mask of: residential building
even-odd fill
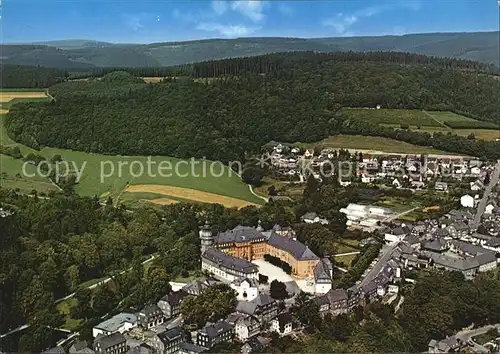
[[[142,343],[140,344],[130,348],[129,349],[126,353],[129,354],[155,354],[154,351],[153,347],[152,347],[145,343]]]
[[[433,339],[429,342],[428,347],[428,353],[440,353],[457,352],[461,352],[461,350],[467,346],[467,343],[460,338],[456,336],[451,336],[439,341]]]
[[[448,184],[445,182],[436,182],[435,185],[435,190],[442,191],[447,191],[448,189]]]
[[[264,345],[260,339],[259,337],[251,337],[241,348],[241,353],[244,354],[250,354],[261,353],[264,349]]]
[[[268,322],[277,315],[278,311],[278,305],[276,301],[267,294],[259,294],[254,300],[250,301],[240,301],[236,307],[236,311],[240,313],[254,316],[261,322]]]
[[[308,212],[301,217],[301,221],[305,223],[319,223],[324,225],[328,224],[328,220],[322,218],[314,212]]]
[[[42,354],[66,354],[64,348],[60,345],[57,346],[52,348],[50,348],[42,352]]]
[[[196,339],[196,345],[209,349],[217,344],[225,342],[232,342],[234,337],[234,326],[223,320],[216,323],[209,323],[199,331],[198,331]]]
[[[332,289],[326,293],[326,297],[329,303],[329,311],[333,314],[338,315],[336,314],[346,313],[348,309],[348,295],[346,291],[341,288],[336,289]]]
[[[105,335],[109,335],[118,332],[123,333],[137,326],[137,319],[136,315],[129,313],[120,313],[107,320],[104,321],[93,327],[92,331],[94,338],[100,334]]]
[[[213,285],[220,283],[220,281],[213,278],[208,277],[208,278],[203,277],[194,280],[189,283],[182,288],[182,292],[183,291],[189,295],[199,296],[204,290]]]
[[[178,316],[180,312],[180,306],[182,301],[188,294],[182,290],[178,290],[166,295],[159,300],[157,304],[167,319],[169,319]]]
[[[81,340],[76,340],[71,346],[69,349],[69,354],[95,354],[94,350],[88,347],[88,345],[87,341]]]
[[[469,195],[465,195],[460,198],[460,202],[463,207],[474,207],[475,202],[473,197]]]
[[[181,354],[198,354],[203,352],[207,350],[208,349],[199,346],[195,344],[187,342],[182,342],[180,345],[178,353]]]
[[[406,227],[395,227],[397,228],[387,230],[384,235],[384,239],[388,242],[393,243],[401,242],[406,236],[410,234],[410,229]]]
[[[281,335],[286,335],[292,332],[292,317],[291,313],[285,312],[287,313],[282,313],[275,317],[271,322],[271,330],[276,332],[280,334]]]
[[[238,320],[234,323],[234,327],[235,333],[237,339],[243,342],[256,335],[260,334],[260,324],[259,320],[255,317],[250,315],[243,315],[239,316]]]
[[[176,353],[179,351],[181,343],[185,341],[185,332],[179,327],[175,327],[168,330],[154,335],[151,341],[153,347],[156,353],[163,354],[169,354]]]
[[[150,329],[164,323],[165,322],[165,318],[164,314],[160,308],[156,305],[149,305],[140,310],[137,317],[138,323],[142,328],[146,329]]]
[[[126,344],[126,340],[123,334],[119,332],[117,332],[107,335],[99,334],[94,340],[93,347],[94,345],[94,350],[96,354],[116,354],[125,353],[128,349]]]

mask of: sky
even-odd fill
[[[69,39],[85,39],[124,43],[145,43],[199,39],[271,36],[278,37],[324,37],[390,35],[399,35],[408,33],[494,31],[499,31],[499,0],[304,0],[300,1],[218,0],[64,0],[0,0],[1,6],[1,39],[3,43],[17,43]]]

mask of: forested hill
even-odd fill
[[[379,104],[387,108],[399,108],[455,111],[483,121],[500,122],[498,99],[500,92],[498,81],[487,75],[471,71],[457,70],[427,65],[367,60],[366,54],[358,54],[358,60],[340,61],[325,54],[298,53],[266,56],[200,64],[199,68],[212,76],[211,70],[237,74],[206,79],[170,79],[158,84],[147,84],[125,72],[112,72],[101,79],[67,82],[51,87],[50,92],[57,100],[50,103],[26,103],[14,105],[6,118],[6,127],[11,137],[32,147],[49,146],[104,153],[130,155],[166,155],[180,157],[205,157],[222,161],[243,160],[248,153],[260,151],[261,146],[269,141],[298,142],[311,142],[320,140],[331,134],[359,134],[387,136],[420,145],[433,146],[442,150],[492,158],[500,157],[500,143],[468,140],[460,137],[423,134],[373,127],[367,122],[362,128],[344,120],[337,112],[340,107],[374,107]]]
[[[35,65],[65,68],[104,67],[146,67],[171,66],[210,60],[259,55],[278,52],[303,51],[329,52],[348,51],[362,52],[371,51],[391,51],[408,52],[435,56],[471,60],[498,65],[499,61],[498,44],[500,40],[498,32],[478,32],[474,33],[443,33],[413,34],[397,36],[323,38],[252,38],[220,39],[144,44],[116,44],[84,40],[47,42],[29,45],[0,45],[3,64]]]

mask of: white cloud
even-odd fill
[[[228,2],[224,0],[213,0],[211,4],[211,6],[213,10],[217,15],[221,15],[225,13],[227,11],[228,7]]]
[[[145,27],[144,23],[143,22],[150,16],[146,13],[139,13],[137,14],[123,14],[122,17],[124,22],[126,26],[133,30],[135,32],[136,32]]]
[[[386,11],[402,8],[408,9],[414,11],[418,11],[421,7],[419,2],[411,2],[390,3],[367,7],[357,11],[351,14],[345,15],[342,13],[338,13],[335,17],[326,19],[321,22],[324,27],[332,27],[338,35],[347,35],[347,31],[350,27],[364,18],[368,18],[382,13]]]
[[[258,0],[236,0],[231,3],[231,9],[238,12],[247,17],[254,22],[258,22],[264,19],[265,15],[264,14],[264,10],[265,2]]]
[[[278,7],[278,11],[282,14],[286,16],[292,16],[294,15],[294,11],[292,7],[288,5],[284,4],[280,4]]]
[[[211,22],[209,23],[202,22],[204,23],[199,23],[196,27],[196,29],[211,32],[217,32],[221,35],[227,37],[237,37],[246,36],[251,34],[260,29],[259,27],[250,27],[243,25],[225,25],[218,23]]]
[[[224,37],[236,37],[247,36],[261,29],[260,26],[247,25],[244,22],[249,22],[257,23],[262,21],[265,17],[264,11],[267,6],[266,2],[258,0],[212,0],[208,8],[206,7],[202,10],[191,12],[182,12],[176,9],[172,13],[173,17],[185,23],[193,25],[195,29],[208,32],[215,32]],[[234,16],[237,12],[247,18],[243,23],[236,24],[224,23],[221,19],[229,14]]]

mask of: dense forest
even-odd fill
[[[169,67],[121,67],[89,68],[71,72],[70,78],[100,77],[114,71],[124,71],[139,77],[164,77],[189,76],[197,78],[202,77],[215,77],[231,75],[240,75],[249,73],[260,74],[286,69],[292,69],[306,61],[318,63],[329,61],[342,62],[377,62],[392,63],[404,65],[423,65],[441,68],[490,73],[497,73],[499,69],[494,66],[470,60],[434,57],[410,53],[396,52],[368,52],[364,53],[346,52],[320,53],[304,52],[291,52],[287,53],[276,53],[258,56],[207,61],[197,63],[180,65]]]
[[[471,141],[458,137],[433,139],[427,134],[404,132],[387,128],[375,131],[376,127],[358,127],[354,124],[346,124],[338,113],[340,107],[374,107],[379,104],[388,108],[451,110],[485,121],[500,122],[498,103],[500,91],[497,81],[487,76],[474,72],[455,70],[417,64],[401,64],[407,55],[394,54],[394,62],[382,62],[383,53],[347,53],[342,61],[333,54],[291,53],[200,64],[199,71],[211,76],[214,70],[223,73],[243,71],[243,75],[201,79],[169,78],[158,84],[149,85],[129,74],[122,72],[112,72],[99,79],[61,83],[49,89],[56,100],[49,103],[25,103],[15,105],[7,116],[6,127],[12,138],[33,147],[50,146],[110,154],[139,155],[168,155],[178,157],[205,157],[222,161],[243,160],[248,154],[260,151],[261,146],[269,141],[298,142],[314,142],[336,133],[357,134],[361,128],[369,135],[384,135],[421,145],[435,146],[443,150],[493,158],[500,156],[500,144]],[[416,62],[422,61],[421,56],[407,56]]]
[[[61,69],[30,66],[8,65],[0,65],[0,69],[1,73],[0,78],[0,88],[46,88],[61,82],[65,80],[69,75],[68,71]]]
[[[266,73],[289,69],[299,69],[304,65],[308,65],[317,66],[328,62],[345,63],[367,62],[390,63],[402,65],[421,65],[428,67],[480,72],[498,72],[498,68],[474,61],[451,58],[446,58],[436,57],[404,52],[397,52],[380,51],[376,52],[343,52],[323,53],[303,52],[275,53],[256,57],[234,58],[230,59],[209,61],[192,64],[192,77],[215,77],[227,75],[241,75],[247,73]],[[183,66],[184,69],[190,66]]]

